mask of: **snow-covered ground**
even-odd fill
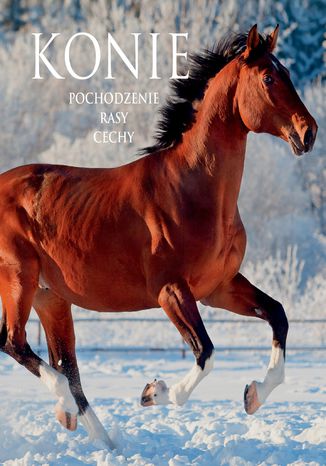
[[[286,383],[273,392],[265,405],[253,416],[249,416],[244,412],[242,399],[244,386],[253,379],[263,377],[269,357],[268,352],[223,352],[216,355],[215,369],[196,389],[190,401],[183,407],[166,407],[142,408],[139,403],[140,394],[145,384],[155,377],[164,378],[168,384],[179,379],[192,366],[192,358],[189,353],[185,359],[173,353],[136,353],[104,353],[96,354],[84,352],[79,355],[79,363],[85,392],[100,419],[118,446],[118,450],[111,452],[88,442],[84,428],[79,424],[77,431],[72,433],[65,431],[55,419],[53,411],[55,403],[43,385],[34,377],[8,357],[0,354],[0,463],[6,466],[17,465],[77,465],[88,464],[99,465],[170,466],[193,465],[203,466],[226,465],[326,465],[326,363],[324,352],[288,352]]]

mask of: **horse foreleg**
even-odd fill
[[[70,430],[75,430],[77,426],[77,412],[71,412],[68,402],[71,394],[78,408],[78,414],[89,435],[91,441],[98,440],[102,441],[106,446],[112,449],[114,446],[107,433],[89,404],[84,394],[81,384],[75,351],[75,338],[74,329],[70,306],[67,302],[52,292],[51,290],[39,289],[34,298],[33,305],[41,320],[46,336],[47,341],[50,365],[56,370],[50,375],[48,375],[51,384],[51,376],[60,373],[68,380],[69,387],[65,387],[66,393],[66,398],[60,399],[56,407],[56,416],[60,423],[66,428]],[[71,392],[68,394],[67,389]]]
[[[183,338],[193,351],[196,361],[192,369],[180,382],[175,384],[168,388],[163,380],[155,381],[146,385],[141,397],[141,405],[147,406],[173,403],[171,404],[181,405],[185,403],[194,389],[199,383],[213,368],[213,345],[206,331],[201,318],[194,298],[190,291],[187,283],[182,281],[178,283],[167,284],[163,287],[159,295],[159,303],[175,326],[176,326]]]
[[[263,382],[254,381],[245,387],[244,400],[245,409],[248,414],[252,414],[263,404],[274,388],[284,381],[284,371],[286,340],[288,329],[288,323],[285,312],[281,304],[270,297],[255,287],[244,277],[240,274],[236,274],[238,275],[229,283],[218,288],[209,296],[202,301],[205,304],[215,307],[223,308],[238,314],[247,316],[256,317],[267,321],[271,326],[273,331],[272,352],[266,375]]]

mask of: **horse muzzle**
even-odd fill
[[[288,134],[288,142],[290,143],[292,151],[295,155],[300,156],[304,153],[307,153],[312,151],[316,137],[318,128],[316,124],[315,124],[310,127],[305,128],[301,135],[294,129]]]

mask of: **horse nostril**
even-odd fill
[[[304,138],[304,142],[305,150],[309,150],[310,149],[313,142],[313,133],[311,129],[309,128],[308,128],[305,133]]]

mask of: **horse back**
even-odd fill
[[[130,310],[134,308],[144,308],[152,306],[144,292],[145,284],[144,272],[141,261],[146,245],[150,240],[145,224],[138,211],[134,193],[135,183],[130,183],[127,173],[131,170],[111,169],[92,169],[51,165],[28,165],[11,170],[0,176],[0,215],[4,220],[0,236],[6,235],[5,229],[16,238],[20,237],[33,246],[38,255],[41,265],[42,281],[67,300],[88,308],[103,310]]]

